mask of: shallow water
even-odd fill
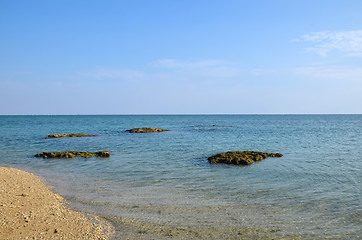
[[[103,215],[117,226],[119,236],[126,236],[130,239],[170,238],[174,239],[265,238],[313,238],[356,239],[361,237],[362,125],[362,115],[167,115],[128,115],[124,116],[0,116],[0,164],[32,171],[45,177],[51,186],[71,202],[73,207]],[[248,150],[284,153],[283,158],[269,158],[248,166],[209,165],[207,159],[210,155],[231,150]],[[34,154],[45,151],[64,151],[68,150],[85,151],[110,150],[112,157],[105,159],[94,158],[52,159],[33,158]],[[123,131],[135,127],[159,127],[173,130],[168,132],[145,134],[133,134]],[[95,134],[97,137],[48,139],[42,138],[55,133],[78,133]]]

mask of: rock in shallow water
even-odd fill
[[[45,139],[52,138],[56,138],[71,137],[87,137],[96,136],[94,135],[85,134],[75,133],[71,133],[69,134],[49,134],[47,138],[46,136]]]
[[[255,161],[259,161],[264,159],[268,157],[280,157],[284,156],[280,153],[268,153],[249,151],[231,151],[229,152],[216,154],[208,158],[209,163],[216,164],[220,163],[238,165],[249,165],[253,163]]]
[[[136,128],[132,129],[126,130],[127,132],[134,133],[149,133],[156,132],[171,131],[171,130],[164,129],[158,128]]]
[[[40,153],[35,155],[35,157],[52,158],[68,158],[79,157],[83,157],[87,158],[91,156],[102,157],[110,157],[110,152],[108,151],[99,151],[94,153],[90,152],[83,152],[71,151],[68,151],[64,152],[46,152]]]

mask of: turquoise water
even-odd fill
[[[118,237],[126,236],[130,239],[176,239],[261,238],[356,239],[361,237],[362,131],[362,115],[155,115],[130,115],[120,116],[110,115],[106,116],[0,116],[0,165],[32,171],[42,176],[76,208],[102,215],[115,224]],[[284,153],[283,158],[269,158],[248,166],[209,165],[207,159],[210,155],[231,150],[248,150]],[[68,150],[85,151],[109,150],[112,157],[105,159],[96,158],[52,159],[33,158],[34,154],[45,151],[64,151]],[[145,134],[132,134],[124,131],[136,127],[159,127],[173,130],[168,132]],[[95,134],[97,137],[76,138],[42,139],[48,135],[57,133],[78,133]]]

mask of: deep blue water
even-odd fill
[[[257,229],[256,238],[266,236],[285,237],[353,239],[361,237],[362,130],[362,115],[152,115],[102,116],[0,116],[0,165],[28,170],[45,177],[50,184],[76,207],[102,215],[135,219],[148,224],[169,227],[175,225],[203,233],[203,228],[208,228],[210,232],[209,238],[233,238],[231,229],[248,227]],[[284,153],[283,158],[269,158],[248,166],[209,165],[207,159],[210,155],[231,150],[247,150]],[[69,150],[84,151],[109,150],[112,156],[106,159],[92,158],[57,159],[53,160],[32,157],[37,153],[45,151],[65,151]],[[159,127],[173,130],[169,132],[143,134],[132,134],[124,131],[136,127]],[[57,133],[82,133],[98,135],[94,137],[76,138],[43,139],[48,135]]]

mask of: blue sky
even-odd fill
[[[0,0],[0,114],[166,114],[229,113],[235,114],[258,113],[362,113],[362,1],[250,1],[212,0],[136,1],[37,1]]]

